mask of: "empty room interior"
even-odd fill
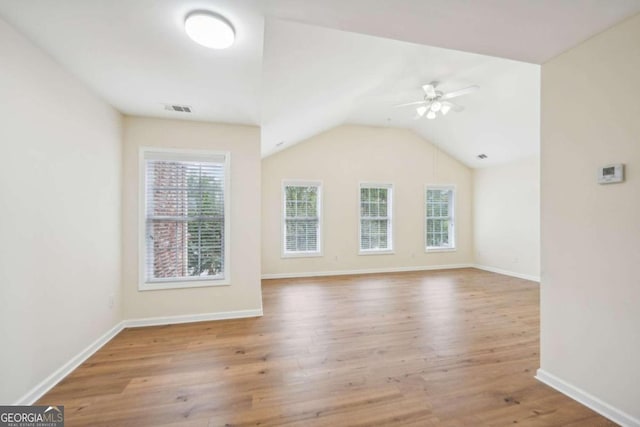
[[[611,426],[640,427],[640,159],[640,0],[378,0],[130,0],[0,0],[0,406],[0,425],[22,425],[28,411],[56,417],[66,426]]]

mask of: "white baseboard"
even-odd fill
[[[540,283],[540,276],[528,275],[510,271],[492,267],[481,265],[475,264],[471,267],[478,269],[495,273],[514,277],[532,281]]]
[[[123,329],[123,322],[120,322],[113,327],[91,344],[54,372],[46,378],[40,383],[15,402],[15,405],[32,405],[46,393],[85,361],[114,337]]]
[[[62,380],[125,328],[185,323],[214,320],[235,319],[239,318],[258,317],[263,315],[263,310],[262,309],[199,314],[148,318],[124,320],[116,325],[87,347],[14,403],[16,405],[31,405]]]
[[[267,279],[298,278],[329,276],[352,275],[382,273],[405,272],[418,271],[441,270],[451,269],[468,268],[474,266],[471,264],[449,264],[445,265],[419,266],[397,267],[377,268],[371,269],[349,270],[324,271],[318,272],[283,273],[272,273],[262,274],[261,279]]]
[[[542,369],[538,369],[536,375],[536,379],[577,401],[578,402],[618,424],[624,427],[640,427],[640,420],[610,405],[596,397],[573,385],[547,372]]]
[[[263,315],[263,309],[256,309],[254,310],[242,310],[225,312],[209,313],[204,313],[192,315],[182,315],[161,317],[143,318],[126,320],[123,322],[125,328],[134,327],[140,327],[187,323],[206,321],[244,318],[259,317]]]

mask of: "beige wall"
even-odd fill
[[[264,159],[262,167],[262,274],[278,274],[360,270],[462,264],[472,263],[471,198],[471,173],[469,169],[411,131],[399,129],[350,125],[336,128]],[[304,258],[281,258],[281,186],[284,179],[323,181],[323,243],[324,253],[322,257]],[[394,255],[358,255],[359,185],[361,181],[392,183],[394,187]],[[454,184],[457,189],[457,252],[424,253],[424,184]]]
[[[121,320],[120,293],[120,232],[121,116],[91,93],[77,80],[0,19],[0,160],[0,296],[0,404],[15,403],[33,388]],[[113,297],[114,307],[108,306]]]
[[[543,370],[633,416],[640,426],[640,343],[640,173],[640,14],[555,58],[542,66],[541,229],[542,235],[541,360]],[[626,183],[599,186],[596,181],[597,167],[618,162],[627,164]]]
[[[250,126],[228,125],[173,120],[126,117],[124,123],[123,176],[123,249],[122,254],[123,276],[123,299],[125,319],[216,313],[243,310],[261,310],[260,265],[260,140],[259,128]],[[138,291],[138,152],[141,146],[152,147],[218,150],[231,151],[231,243],[231,286],[145,291]]]
[[[535,280],[539,280],[540,272],[540,189],[539,156],[513,161],[508,164],[473,170],[474,182],[474,235],[475,263],[480,266],[510,273]]]

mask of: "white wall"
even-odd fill
[[[366,270],[468,264],[472,262],[471,173],[469,169],[411,131],[401,129],[350,125],[338,127],[264,159],[262,175],[262,273],[268,275]],[[282,181],[287,179],[298,180],[319,180],[323,182],[323,239],[324,253],[322,257],[304,258],[281,258]],[[359,185],[361,181],[392,183],[394,187],[394,255],[358,255]],[[452,252],[424,253],[424,198],[425,184],[454,184],[457,190],[456,207],[457,251]]]
[[[15,403],[34,387],[121,320],[120,293],[120,236],[121,116],[91,93],[73,77],[1,20],[0,21],[0,204],[0,403]],[[116,306],[108,307],[112,295]]]
[[[541,369],[546,372],[636,418],[632,425],[640,425],[640,115],[640,15],[636,15],[546,63],[542,68],[541,224],[542,240],[541,337]],[[616,162],[625,163],[627,167],[626,183],[599,186],[596,181],[597,167]]]
[[[124,319],[219,313],[244,310],[261,310],[260,257],[260,176],[261,167],[259,127],[230,125],[174,120],[126,117],[124,123],[123,180],[123,250],[122,254]],[[154,147],[219,150],[231,152],[231,195],[231,240],[230,244],[231,282],[230,286],[146,291],[138,291],[138,152],[141,146]]]
[[[539,280],[540,272],[540,188],[539,157],[535,156],[512,162],[508,164],[473,170],[474,198],[474,239],[475,263],[480,266],[532,279]]]

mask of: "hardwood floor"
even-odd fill
[[[41,399],[40,404],[64,404],[67,426],[377,426],[386,425],[451,427],[524,425],[529,426],[605,426],[616,425],[532,378],[539,365],[539,288],[535,283],[472,269],[442,271],[263,281],[264,318],[207,322],[125,330]]]

